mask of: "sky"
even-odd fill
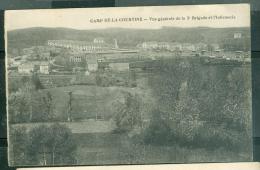
[[[87,8],[59,9],[24,10],[10,10],[5,12],[5,30],[11,30],[35,27],[63,27],[83,30],[88,29],[101,29],[114,27],[148,29],[157,29],[164,26],[175,27],[214,27],[218,28],[227,27],[250,27],[250,6],[247,4],[233,4],[225,5],[199,5],[173,6],[133,7]],[[138,18],[142,17],[144,21],[138,22],[104,22],[104,19],[108,18],[112,19],[127,18],[134,18]],[[174,18],[174,20],[166,21],[158,21],[150,20],[150,18]],[[232,19],[209,19],[210,16],[227,16]],[[198,20],[192,19],[192,17],[205,17],[208,19]],[[103,19],[103,22],[90,22],[97,19]],[[186,20],[176,20],[177,17],[184,17]]]

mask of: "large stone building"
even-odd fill
[[[105,43],[104,39],[100,38],[96,38],[92,41],[94,42],[81,41],[69,40],[48,40],[47,44],[50,46],[54,47],[58,47],[63,48],[70,49],[78,51],[93,52],[104,51],[112,48],[112,46],[106,43]]]
[[[49,74],[50,70],[50,66],[48,62],[43,62],[39,63],[39,73],[44,74]]]
[[[84,56],[80,55],[71,55],[69,58],[70,62],[74,63],[78,63],[82,62],[85,58]]]
[[[147,50],[156,49],[167,49],[167,51],[170,47],[169,43],[165,42],[161,42],[152,41],[148,42],[143,42],[141,45],[142,48]]]
[[[234,35],[234,39],[241,39],[242,37],[242,33],[238,32],[235,32]]]
[[[41,74],[49,74],[50,70],[50,67],[49,62],[41,61],[33,61],[35,62],[24,63],[19,65],[18,68],[18,73],[25,74],[29,74],[35,72],[37,72]]]
[[[127,62],[123,63],[109,63],[109,69],[115,71],[128,71],[129,69],[129,63],[125,63]]]
[[[105,43],[105,42],[104,38],[100,37],[96,38],[92,41],[95,43]]]
[[[208,45],[204,43],[200,42],[201,43],[196,43],[195,45],[195,49],[198,51],[207,50],[207,47]]]
[[[148,42],[144,42],[140,44],[139,44],[136,46],[145,50],[160,50],[177,51],[187,51],[206,50],[207,48],[207,44],[200,42],[201,43],[197,43],[191,44],[193,43],[188,43],[170,42],[163,42],[152,41]]]
[[[182,46],[182,50],[185,51],[195,51],[196,49],[194,44],[188,43],[183,43]]]
[[[24,63],[18,66],[18,72],[22,74],[28,74],[32,73],[35,69],[35,65],[31,63]]]
[[[182,50],[182,44],[177,42],[163,42],[152,41],[148,42],[144,42],[141,44],[137,46],[143,48],[141,49],[150,50],[167,50],[171,51],[178,50]]]
[[[175,50],[180,51],[182,50],[182,44],[177,42],[174,42],[170,44],[170,50],[173,51],[177,51]]]
[[[97,71],[98,69],[98,65],[97,58],[95,57],[89,57],[86,59],[88,71],[93,72]]]

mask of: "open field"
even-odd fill
[[[204,163],[205,162],[237,162],[245,160],[250,159],[251,155],[250,157],[247,153],[240,153],[229,151],[223,148],[218,149],[214,150],[209,150],[201,148],[195,148],[179,146],[177,143],[172,146],[160,146],[136,144],[137,143],[132,142],[130,138],[122,134],[78,134],[73,137],[77,139],[80,149],[77,150],[77,158],[78,164],[90,164],[94,165],[101,164],[143,164],[144,162],[148,164],[171,163],[182,163],[201,162],[202,159]]]
[[[84,121],[78,122],[59,122],[59,124],[67,126],[71,131],[72,133],[76,134],[95,133],[109,133],[113,131],[116,127],[115,122],[113,122],[113,120],[108,121],[96,120],[89,119]],[[49,123],[45,122],[47,123],[23,123],[15,124],[11,125],[11,128],[26,128],[28,132],[29,131],[32,129],[43,125],[48,126],[52,125],[54,123]]]
[[[68,101],[69,100],[68,91],[72,91],[72,112],[73,116],[76,120],[81,121],[85,119],[95,119],[97,114],[102,118],[106,119],[110,119],[113,115],[115,111],[115,105],[118,103],[123,103],[125,99],[124,100],[125,93],[137,94],[141,97],[144,104],[142,108],[143,115],[147,115],[149,110],[149,106],[153,105],[154,101],[152,97],[151,90],[149,89],[134,88],[120,87],[114,86],[116,87],[105,87],[89,86],[79,85],[77,86],[69,86],[56,88],[46,89],[43,91],[48,91],[52,94],[55,105],[54,111],[58,117],[62,117],[66,116]],[[140,80],[140,83],[146,83]]]
[[[149,145],[145,144],[136,143],[132,138],[125,134],[117,133],[113,133],[111,128],[113,128],[109,122],[89,120],[85,122],[67,122],[59,123],[65,125],[71,129],[75,143],[77,146],[76,155],[77,165],[81,165],[120,164],[143,164],[144,161],[147,164],[172,163],[182,163],[201,162],[202,159],[205,162],[237,162],[250,159],[251,156],[246,153],[239,153],[222,148],[211,150],[200,148],[192,148],[192,146],[181,146],[176,143],[172,145],[166,146]],[[19,129],[24,127],[28,130],[38,126],[47,125],[50,123],[36,123],[38,124],[29,123],[27,124],[20,124],[12,125],[11,128],[17,128]],[[92,127],[93,123],[97,125],[93,126]]]

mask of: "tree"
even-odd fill
[[[251,129],[250,124],[250,86],[250,69],[243,67],[232,67],[232,64],[228,67],[221,65],[209,66],[203,65],[197,60],[188,60],[183,59],[179,60],[174,60],[174,62],[160,63],[162,66],[159,71],[154,72],[154,76],[149,77],[149,83],[158,104],[158,111],[166,127],[161,127],[160,129],[165,129],[174,141],[179,141],[179,144],[183,144],[187,146],[209,148],[213,146],[218,147],[236,148],[238,150],[242,145],[244,150],[249,149],[244,145],[249,142],[250,138],[249,130]],[[157,127],[151,123],[147,132],[151,132],[150,136],[155,136]],[[238,133],[244,136],[243,141],[237,138]],[[159,120],[157,123],[162,124]]]
[[[113,85],[114,83],[112,78],[112,74],[109,72],[97,72],[96,75],[95,79],[96,81],[97,86],[107,87]]]
[[[208,44],[207,47],[207,49],[210,53],[211,56],[214,50],[214,46],[212,44]]]
[[[8,106],[9,122],[14,123],[26,122],[29,121],[30,113],[30,99],[29,95],[20,91],[18,92],[16,92],[9,95],[8,100]]]
[[[66,49],[62,49],[60,53],[58,54],[60,55],[55,56],[55,64],[59,65],[64,66],[65,69],[68,70],[72,70],[72,68],[74,65],[75,64],[71,62],[69,58],[70,54],[68,50]]]
[[[76,146],[75,142],[72,137],[72,133],[71,130],[64,125],[56,124],[55,124],[50,127],[51,129],[50,133],[51,135],[51,139],[49,145],[51,149],[52,157],[52,163],[53,165],[63,163],[74,163],[75,159],[74,157],[74,153],[76,148]]]
[[[22,165],[27,164],[26,146],[28,141],[28,137],[26,133],[26,129],[23,127],[16,128],[14,127],[10,127],[9,133],[10,131],[9,138],[9,153],[10,163],[13,165]]]
[[[157,109],[156,109],[152,111],[151,115],[151,121],[148,128],[147,127],[143,133],[143,135],[144,143],[148,144],[161,145],[168,145],[171,137],[171,130],[167,122],[162,117],[163,114]]]
[[[29,157],[30,155],[30,160],[34,162],[34,165],[46,165],[69,164],[73,164],[75,161],[75,157],[74,153],[76,149],[76,144],[73,139],[71,130],[65,125],[59,124],[52,124],[50,125],[43,125],[35,127],[29,131],[29,135],[30,141],[28,141],[28,144],[26,149],[29,151],[27,153]]]
[[[32,74],[31,80],[33,85],[34,85],[36,90],[43,89],[44,88],[37,73],[33,73],[35,74]]]
[[[51,93],[48,91],[46,95],[43,100],[44,102],[44,106],[45,104],[47,116],[49,119],[52,118],[52,107],[53,99]]]
[[[53,51],[55,50],[50,50],[50,57],[51,59],[56,57],[57,55],[58,57],[58,52]]]
[[[8,105],[9,120],[11,123],[34,122],[44,122],[52,120],[54,117],[52,110],[53,112],[53,100],[52,96],[50,92],[40,91],[29,91],[21,90],[10,94],[8,98]]]
[[[115,120],[119,131],[128,131],[132,130],[135,126],[141,126],[141,111],[140,113],[141,100],[137,94],[134,95],[128,92],[126,92],[125,95],[125,102],[123,103],[117,103],[117,112],[114,118]]]
[[[21,76],[23,77],[15,78],[11,78],[9,79],[9,83],[8,87],[9,89],[9,93],[17,92],[19,90],[27,91],[30,90],[35,90],[35,84],[30,80],[32,80],[31,78],[33,77],[27,76]]]
[[[33,93],[32,93],[31,97],[31,101],[30,101],[32,116],[31,121],[38,122],[44,122],[52,120],[54,116],[53,115],[52,111],[53,107],[53,99],[51,94],[48,90],[47,92],[43,91],[37,91]]]

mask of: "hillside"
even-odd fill
[[[80,40],[85,41],[92,41],[96,37],[104,37],[107,42],[111,42],[117,38],[119,46],[124,47],[135,47],[139,43],[145,41],[184,42],[193,43],[203,42],[208,43],[220,43],[224,39],[233,37],[234,32],[240,32],[247,37],[250,36],[250,28],[210,28],[206,27],[188,28],[168,27],[164,27],[160,29],[134,29],[116,28],[112,28],[96,30],[78,30],[66,28],[50,28],[36,27],[34,28],[22,29],[10,31],[8,33],[8,45],[9,49],[19,49],[32,46],[40,45],[44,45],[47,40],[56,39]]]

